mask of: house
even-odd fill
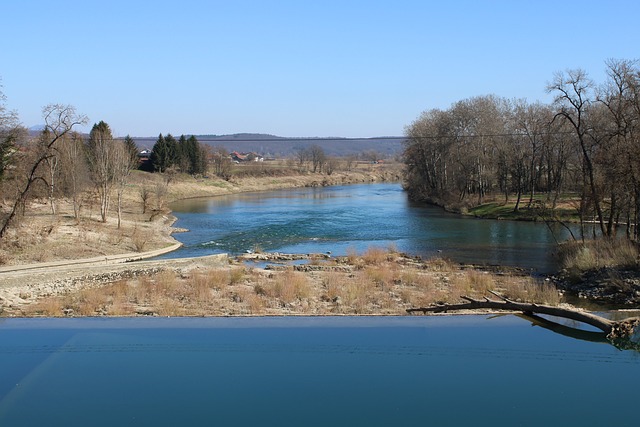
[[[254,152],[244,153],[240,153],[236,151],[235,151],[230,154],[232,161],[239,163],[255,161],[264,161],[263,157]]]
[[[143,149],[145,150],[140,151],[137,156],[138,158],[138,169],[143,170],[149,171],[153,169],[151,163],[151,159],[152,151],[148,149]]]

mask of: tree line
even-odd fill
[[[456,101],[448,110],[434,109],[426,111],[406,128],[407,141],[403,155],[405,166],[405,185],[411,199],[461,208],[481,204],[488,198],[503,195],[506,201],[512,194],[516,199],[514,210],[534,207],[541,203],[554,210],[561,195],[569,192],[577,196],[577,210],[584,235],[587,221],[596,224],[594,235],[615,236],[622,230],[631,239],[638,240],[638,225],[640,221],[640,69],[636,60],[608,60],[606,64],[606,81],[598,85],[582,70],[570,70],[555,74],[545,89],[555,97],[551,104],[506,99],[490,95]]]
[[[170,133],[165,136],[160,134],[152,149],[151,160],[152,170],[163,173],[168,171],[173,168],[192,175],[203,174],[207,171],[207,152],[204,146],[199,143],[196,137],[192,135],[188,139],[182,134],[177,141]]]
[[[52,214],[56,215],[59,198],[65,198],[71,202],[75,219],[79,218],[82,207],[87,201],[87,191],[96,196],[99,206],[101,222],[106,222],[108,214],[112,209],[112,200],[115,196],[118,228],[121,224],[123,194],[132,170],[139,168],[139,150],[132,138],[127,136],[123,139],[115,138],[108,124],[103,121],[94,124],[88,136],[75,131],[76,127],[87,124],[88,119],[69,105],[51,104],[43,109],[44,128],[33,138],[19,122],[18,115],[6,108],[4,94],[0,92],[0,239],[4,237],[9,227],[23,215],[28,201],[34,199],[48,199]],[[178,141],[170,135],[160,136],[153,151],[150,170],[159,172],[178,171],[193,174],[203,174],[207,167],[207,157],[205,149],[199,144],[196,138],[181,136]]]

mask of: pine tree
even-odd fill
[[[198,147],[198,143],[195,137],[191,136],[187,141],[187,147],[189,167],[189,174],[195,174],[199,173],[197,167]]]
[[[190,149],[189,144],[185,136],[186,135],[181,135],[178,142],[178,156],[177,162],[181,170],[186,173],[192,173],[191,169],[190,158]]]
[[[165,171],[167,167],[168,146],[166,141],[162,134],[160,134],[157,140],[152,149],[151,160],[153,167],[154,171],[161,172],[161,173]]]
[[[131,165],[137,165],[138,163],[138,156],[139,150],[136,144],[133,139],[128,134],[124,139],[124,143],[127,150],[131,157],[132,161]]]

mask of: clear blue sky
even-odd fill
[[[335,136],[358,137],[399,135],[423,110],[449,107],[458,100],[485,94],[550,102],[544,88],[555,72],[573,68],[584,68],[597,83],[604,80],[605,59],[637,59],[640,45],[639,0],[426,1],[380,0],[268,1],[235,0],[217,1],[118,1],[42,1],[4,1],[0,7],[0,74],[9,109],[16,109],[26,127],[41,123],[41,108],[48,103],[72,104],[92,122],[107,121],[117,136],[155,136],[160,133],[186,134],[256,132],[287,136]]]

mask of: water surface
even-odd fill
[[[459,262],[482,264],[519,266],[549,273],[555,269],[553,250],[556,240],[565,240],[569,234],[559,226],[551,230],[543,223],[487,220],[464,217],[446,212],[440,208],[410,202],[399,184],[386,183],[318,188],[309,188],[186,200],[175,203],[171,207],[178,219],[176,226],[191,230],[174,236],[186,246],[166,257],[196,256],[217,253],[237,254],[256,249],[294,253],[330,252],[336,255],[344,255],[350,250],[361,252],[372,246],[386,247],[393,246],[404,252],[422,256],[444,256]]]
[[[473,426],[636,426],[637,383],[640,378],[640,358],[637,353],[616,350],[610,345],[574,340],[528,324],[516,317],[457,316],[453,317],[161,319],[8,319],[0,322],[0,425],[13,427],[47,425],[82,426],[194,426],[205,425],[240,426],[260,425],[287,426],[394,426],[398,425]]]

